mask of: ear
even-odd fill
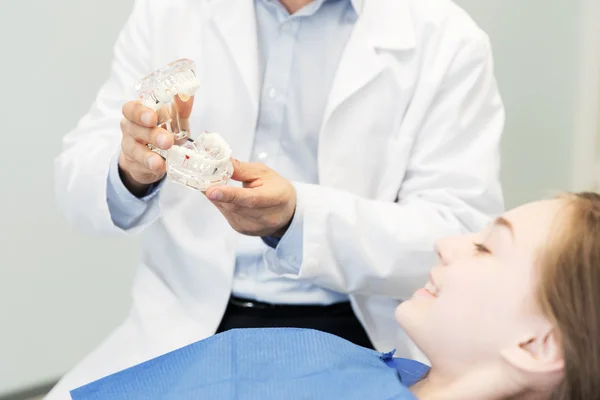
[[[528,335],[516,345],[510,348],[504,349],[501,353],[503,359],[515,368],[526,373],[535,374],[551,374],[561,372],[564,368],[564,359],[560,341],[556,332],[550,325],[546,329],[534,334]]]

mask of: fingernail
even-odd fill
[[[164,134],[160,134],[157,138],[157,144],[160,148],[164,149],[167,147],[169,138]]]
[[[156,162],[154,161],[155,157],[152,155],[148,157],[147,162],[147,166],[152,170],[154,169]]]
[[[221,191],[217,190],[216,190],[212,192],[209,197],[211,200],[218,201],[222,200],[223,196],[223,194]]]
[[[141,117],[141,121],[146,125],[148,126],[151,124],[152,120],[151,114],[148,112],[144,112]]]

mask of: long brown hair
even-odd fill
[[[583,192],[560,196],[567,204],[567,215],[557,227],[554,238],[541,261],[541,277],[538,293],[538,299],[542,310],[557,328],[562,344],[565,367],[563,380],[552,396],[552,400],[591,400],[600,399],[600,194]]]

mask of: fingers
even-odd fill
[[[138,172],[155,174],[162,174],[165,170],[166,167],[164,159],[157,154],[153,152],[145,145],[137,141],[130,136],[124,135],[122,142],[122,153],[128,164],[134,164],[129,167],[138,170]]]
[[[161,179],[166,170],[166,164],[163,158],[149,149],[147,144],[152,144],[157,147],[166,150],[173,146],[174,139],[172,134],[161,128],[157,127],[158,117],[155,111],[142,105],[140,101],[131,101],[124,105],[122,111],[124,117],[121,122],[122,138],[122,149],[119,159],[119,166],[125,172],[123,176],[125,185],[133,192],[143,192],[144,187]]]
[[[167,150],[174,145],[174,136],[164,129],[159,127],[149,128],[141,126],[131,122],[124,118],[121,122],[121,129],[124,136],[129,136],[141,143],[146,144],[150,143],[162,149]]]
[[[129,121],[135,124],[149,128],[157,126],[157,115],[154,111],[149,108],[144,106],[138,101],[131,101],[126,103],[123,107],[122,112],[124,117]]]
[[[268,208],[279,205],[284,195],[278,192],[264,187],[252,188],[244,188],[229,186],[216,186],[208,189],[205,194],[212,201],[216,204],[230,204],[238,207],[252,209],[261,209]]]
[[[228,203],[247,208],[254,208],[260,205],[256,194],[253,189],[247,189],[229,186],[221,186],[217,187],[211,187],[206,192],[206,196],[212,201],[223,204]]]
[[[231,179],[242,182],[250,182],[260,178],[264,178],[271,170],[266,166],[264,164],[258,163],[241,162],[241,161],[232,158],[232,162],[234,169]]]

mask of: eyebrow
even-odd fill
[[[513,237],[514,235],[513,225],[508,221],[508,220],[501,216],[497,218],[496,218],[494,222],[495,225],[498,225],[506,227],[510,232]]]

